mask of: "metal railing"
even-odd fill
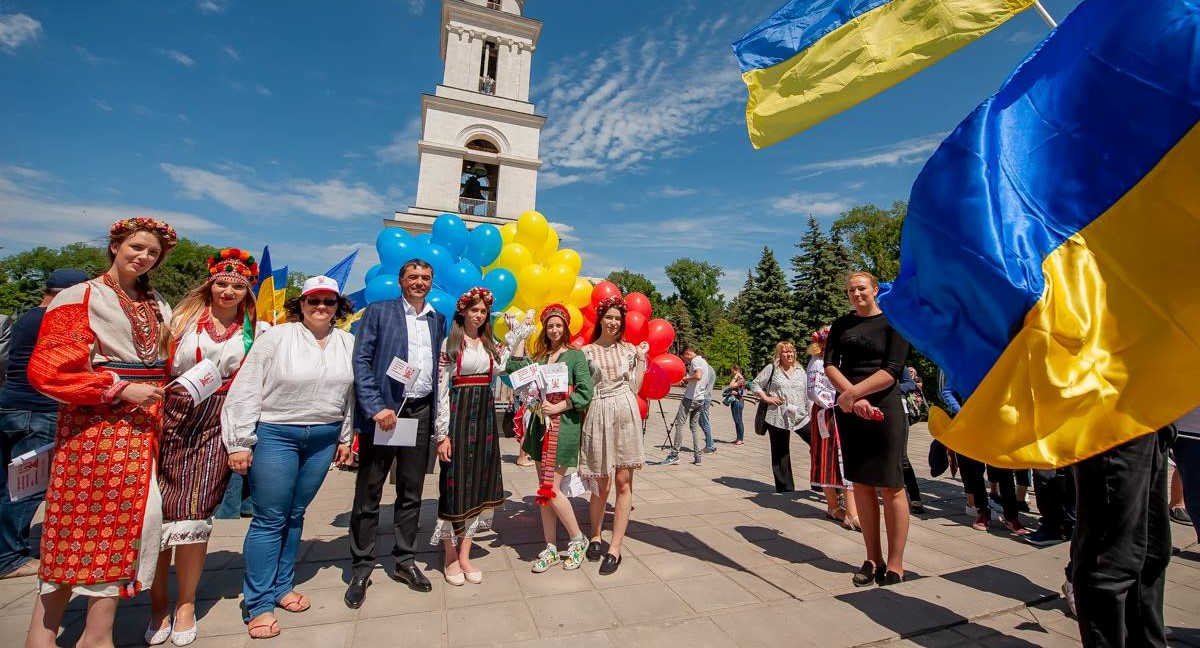
[[[495,80],[488,76],[479,76],[478,91],[482,94],[491,95],[495,95],[496,84]]]
[[[496,217],[496,201],[465,198],[459,198],[460,206],[459,213],[479,216]]]

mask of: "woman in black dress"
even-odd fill
[[[903,553],[909,529],[909,512],[901,465],[907,438],[907,424],[897,385],[910,345],[890,325],[876,302],[879,282],[868,272],[854,272],[847,279],[847,294],[855,311],[837,319],[831,327],[825,352],[825,371],[838,393],[836,415],[838,429],[841,436],[845,477],[854,484],[853,493],[858,510],[868,558],[852,581],[857,586],[900,583],[903,579]],[[882,496],[888,546],[887,561],[883,556],[880,534],[878,495]]]

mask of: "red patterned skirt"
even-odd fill
[[[222,500],[230,478],[228,455],[221,438],[220,416],[226,393],[220,391],[196,406],[189,395],[171,392],[166,395],[164,407],[164,420],[158,467],[158,481],[163,500],[163,523],[209,519]]]
[[[822,409],[814,404],[812,412],[810,426],[810,464],[811,468],[810,483],[813,488],[822,488],[826,487],[845,488],[851,486],[844,478],[841,449],[834,411],[830,409]],[[824,435],[820,429],[824,427]]]

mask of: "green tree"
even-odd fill
[[[671,323],[675,331],[675,339],[672,350],[677,354],[686,346],[698,347],[698,341],[687,306],[682,299],[674,299],[668,308],[667,318]]]
[[[700,337],[704,337],[712,333],[713,326],[724,307],[724,301],[719,291],[719,279],[724,274],[722,269],[711,263],[682,257],[665,268],[666,273],[687,308],[692,324]]]
[[[310,278],[310,275],[299,271],[291,270],[288,275],[288,279],[286,289],[286,299],[290,299],[299,296],[301,291],[302,285],[306,280]]]
[[[907,208],[906,201],[895,201],[888,211],[873,205],[859,205],[852,208],[833,223],[832,233],[836,239],[845,241],[850,251],[854,270],[866,270],[874,274],[882,281],[891,281],[898,275],[900,255],[900,235]]]
[[[623,295],[627,295],[632,292],[638,292],[643,294],[650,300],[654,317],[662,317],[666,312],[666,303],[662,295],[651,281],[642,274],[623,268],[623,269],[611,272],[606,279],[618,286]]]
[[[847,308],[844,284],[849,261],[843,245],[831,234],[824,233],[814,217],[810,217],[807,231],[796,246],[801,251],[790,259],[793,276],[791,288],[797,322],[796,339],[803,341],[818,328],[831,322]]]
[[[764,246],[760,260],[754,271],[753,286],[742,307],[742,318],[745,323],[745,329],[750,338],[751,359],[754,367],[763,366],[771,359],[774,346],[779,341],[792,340],[795,329],[794,312],[786,278],[772,251]]]
[[[753,288],[753,274],[748,269],[746,279],[741,290],[730,302],[726,311],[726,318],[744,328],[746,324],[744,317],[744,307],[746,300],[746,296],[749,295]]]
[[[217,247],[198,243],[182,237],[175,247],[163,262],[151,275],[151,282],[155,289],[172,305],[178,304],[185,294],[208,278],[208,259],[219,251]]]
[[[716,324],[713,333],[704,345],[704,355],[706,359],[722,379],[728,376],[730,367],[736,364],[742,367],[745,372],[753,371],[748,368],[750,361],[750,337],[742,327],[726,318]]]

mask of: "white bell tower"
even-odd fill
[[[442,0],[440,49],[444,64],[444,78],[433,94],[422,94],[422,136],[417,145],[420,162],[416,203],[404,212],[397,211],[386,225],[402,227],[414,234],[430,231],[434,218],[445,212],[459,214],[469,226],[480,223],[502,224],[514,221],[521,213],[535,208],[537,175],[542,162],[539,156],[540,134],[546,118],[537,114],[529,98],[531,60],[543,23],[522,15],[525,0]]]

